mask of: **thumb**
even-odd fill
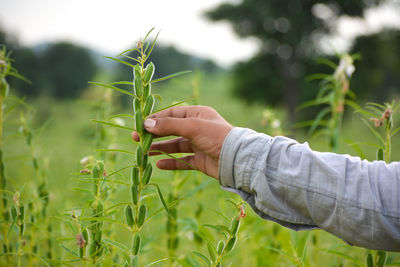
[[[198,119],[194,118],[183,118],[165,117],[163,118],[151,118],[144,120],[144,126],[147,131],[158,136],[170,136],[172,135],[177,136],[181,136],[188,139],[194,138],[193,137],[197,128],[199,128],[199,124]]]

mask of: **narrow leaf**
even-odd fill
[[[161,191],[158,185],[156,184],[152,184],[156,189],[157,194],[165,210],[168,214],[169,215],[172,217],[173,217],[165,201]]]
[[[120,63],[131,67],[132,68],[134,68],[134,65],[132,64],[117,58],[106,56],[104,57],[115,61]]]
[[[131,96],[136,97],[134,94],[128,91],[117,87],[110,84],[106,84],[95,82],[90,82],[88,83],[96,85],[101,86],[112,89],[121,93],[126,94]]]
[[[200,258],[209,266],[211,266],[211,261],[203,254],[197,251],[192,251],[192,253]]]
[[[133,131],[135,131],[135,129],[127,127],[112,123],[104,121],[96,120],[93,119],[92,121],[98,123],[103,124],[114,127],[123,129]]]
[[[150,83],[155,83],[160,82],[165,80],[170,79],[177,76],[189,73],[192,71],[181,71],[183,72],[178,72],[164,77],[150,81]]]

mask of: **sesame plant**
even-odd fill
[[[317,80],[321,80],[320,87],[316,99],[306,102],[300,105],[298,109],[302,109],[313,106],[323,106],[322,110],[317,115],[314,120],[301,123],[298,126],[310,126],[309,133],[313,138],[317,136],[323,135],[328,137],[330,149],[334,152],[338,152],[341,129],[345,107],[348,102],[347,96],[353,98],[355,97],[354,93],[350,90],[350,79],[355,69],[353,61],[359,57],[356,55],[350,56],[352,55],[346,54],[339,55],[340,59],[339,65],[328,59],[320,59],[319,62],[328,66],[334,70],[334,74],[327,74],[321,73],[313,74],[308,77],[308,81]]]

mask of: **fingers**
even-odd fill
[[[193,153],[192,147],[190,143],[187,139],[180,137],[172,139],[155,143],[153,143],[150,149],[151,150],[158,150],[162,151],[166,153]],[[157,152],[151,152],[150,155],[152,155],[150,156],[162,154],[161,153]]]
[[[196,133],[198,133],[203,124],[201,120],[194,118],[182,118],[166,117],[161,118],[145,119],[144,126],[147,131],[155,135],[160,136],[181,136],[187,139],[191,139]]]
[[[156,162],[156,166],[161,169],[168,170],[197,170],[197,169],[194,165],[194,157],[192,154],[191,156],[187,156],[177,159],[163,159],[159,160]]]
[[[196,105],[198,106],[180,106],[172,107],[162,111],[156,113],[150,116],[149,118],[163,118],[168,117],[181,118],[200,117],[204,118],[209,117],[213,117],[217,114],[215,110],[207,106],[202,106]]]

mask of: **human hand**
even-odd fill
[[[159,150],[169,154],[176,153],[193,153],[190,155],[180,158],[180,161],[173,159],[164,159],[158,160],[156,164],[158,168],[168,170],[185,170],[196,169],[214,178],[218,179],[218,174],[219,158],[222,146],[226,136],[233,127],[227,122],[212,108],[205,106],[181,106],[179,107],[173,107],[159,112],[150,116],[144,123],[145,129],[157,137],[170,136],[179,136],[174,139],[153,143],[150,150]],[[137,133],[133,131],[132,136],[134,140],[138,141],[139,137]],[[151,152],[150,155],[159,155],[159,152]]]

